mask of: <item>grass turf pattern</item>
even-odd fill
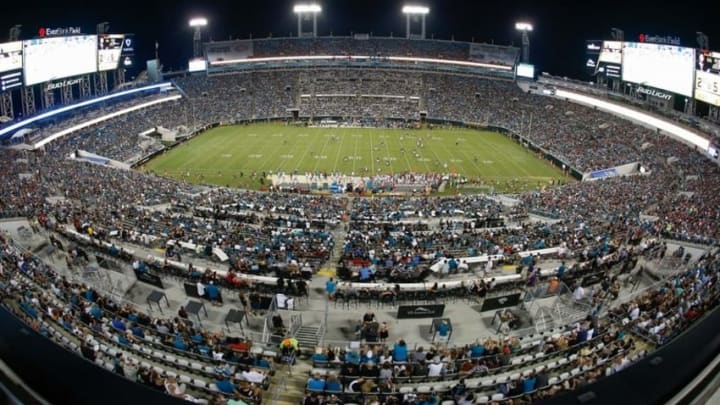
[[[224,186],[257,189],[268,183],[260,181],[261,174],[321,172],[366,176],[371,174],[426,173],[456,174],[469,179],[468,183],[446,192],[478,192],[487,191],[510,192],[544,188],[553,182],[564,183],[572,180],[560,170],[508,137],[499,133],[457,128],[413,129],[353,128],[322,128],[287,126],[280,124],[250,124],[214,128],[160,155],[144,165],[141,170],[194,183],[211,184]]]

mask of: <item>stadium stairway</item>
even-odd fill
[[[317,346],[318,342],[318,335],[319,327],[315,326],[302,325],[294,337],[298,340],[300,347],[307,351],[312,350]]]
[[[331,232],[333,237],[334,244],[332,252],[329,258],[321,267],[320,275],[330,277],[334,277],[336,273],[337,264],[340,257],[342,257],[345,238],[348,232],[349,226],[349,221],[344,221]],[[348,202],[345,211],[348,216],[352,209],[353,203],[353,198],[348,198]]]
[[[305,361],[298,361],[289,370],[287,365],[282,365],[278,364],[275,374],[270,378],[270,385],[266,394],[263,398],[263,404],[284,405],[297,405],[302,403],[308,378],[308,374],[311,369],[311,364]]]

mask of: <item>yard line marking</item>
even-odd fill
[[[436,159],[436,161],[440,163],[441,166],[444,162],[442,162],[440,158],[435,151],[435,149],[431,147],[430,146],[430,151],[432,152]],[[442,169],[445,167],[440,166],[442,167],[435,169],[438,170]],[[435,173],[441,173],[443,172],[439,171]]]
[[[325,143],[324,143],[319,155],[324,155],[325,150],[331,138],[332,137],[324,137],[326,138]],[[316,158],[316,161],[313,170],[313,172],[317,172],[317,168],[320,162],[320,158]]]
[[[340,140],[340,143],[337,149],[337,152],[335,161],[333,169],[333,172],[336,173],[337,171],[337,166],[340,156],[342,152],[342,145],[345,137],[343,136],[339,136]]]
[[[311,141],[313,142],[305,142],[306,146],[305,150],[299,159],[296,160],[296,164],[294,168],[294,170],[299,172],[299,168],[303,162],[305,158],[305,157],[314,147],[315,141]]]
[[[355,138],[355,142],[354,155],[352,159],[352,174],[355,175],[355,163],[357,159],[356,159],[358,155],[357,153],[358,151],[358,141],[359,137],[354,135],[353,133],[353,138]]]
[[[388,142],[385,142],[385,145],[387,153],[387,157],[391,156],[390,155],[390,151],[389,147]],[[392,162],[389,167],[390,167],[390,173],[391,175],[394,174],[394,168]]]
[[[370,174],[371,176],[375,174],[374,162],[373,143],[373,134],[374,133],[370,132],[370,150],[371,162],[370,160],[371,169]]]

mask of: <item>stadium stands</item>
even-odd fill
[[[555,247],[573,261],[562,281],[578,283],[587,276],[600,275],[591,286],[593,304],[607,304],[609,315],[557,326],[553,333],[524,338],[495,336],[428,353],[410,350],[408,358],[396,359],[401,348],[371,343],[357,351],[331,348],[313,360],[308,396],[330,396],[357,403],[377,397],[390,404],[414,398],[484,403],[504,399],[537,401],[617,373],[647,353],[630,334],[662,346],[712,309],[717,299],[718,252],[710,252],[694,263],[677,262],[678,272],[624,303],[603,293],[616,290],[617,278],[635,268],[636,260],[658,246],[657,237],[711,245],[718,241],[718,166],[690,147],[611,115],[553,98],[523,93],[513,82],[474,76],[375,69],[314,69],[300,68],[180,78],[175,82],[185,95],[180,100],[134,112],[68,136],[35,153],[6,150],[0,157],[5,185],[0,193],[0,217],[27,217],[47,234],[74,243],[66,257],[80,261],[77,244],[93,252],[118,243],[143,249],[163,248],[168,261],[136,257],[123,250],[112,254],[162,277],[220,286],[222,291],[249,295],[248,311],[254,299],[280,292],[296,297],[309,293],[279,282],[310,277],[325,263],[336,261],[349,280],[361,279],[364,268],[372,268],[376,278],[390,281],[367,289],[365,299],[348,297],[355,283],[338,285],[336,305],[381,305],[383,292],[392,291],[392,303],[484,296],[506,290],[534,291],[534,256],[525,262],[520,252]],[[418,120],[424,111],[429,119],[506,128],[582,173],[638,161],[647,173],[574,184],[511,196],[519,203],[510,208],[491,196],[350,198],[247,191],[196,186],[134,171],[127,171],[66,159],[79,148],[110,159],[132,163],[163,148],[157,140],[139,137],[138,133],[160,126],[190,135],[196,128],[270,118],[289,120],[296,109],[300,118],[338,117],[376,123],[388,120]],[[252,351],[251,343],[205,330],[185,319],[156,317],[83,284],[66,279],[37,257],[3,236],[0,275],[5,305],[49,338],[105,368],[172,395],[210,403],[231,384],[246,401],[260,403],[279,354]],[[363,53],[375,55],[386,53],[465,60],[471,58],[470,43],[338,38],[293,40],[273,39],[253,41],[253,56]],[[440,287],[407,287],[401,282],[427,278],[434,263],[442,269],[457,258],[495,254],[521,271],[502,282],[487,280],[478,264],[457,271],[468,272]],[[38,131],[39,138],[93,117],[93,112],[67,118]],[[180,255],[212,262],[206,269],[194,269],[181,261]],[[407,173],[382,180],[395,185],[418,183]],[[557,273],[553,268],[537,273],[543,284]],[[442,173],[423,176],[423,184],[436,184]],[[525,222],[532,215],[553,221]]]

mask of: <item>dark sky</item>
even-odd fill
[[[608,38],[611,27],[623,28],[627,40],[636,38],[640,32],[680,36],[684,45],[696,47],[695,31],[704,31],[710,38],[711,48],[720,48],[720,27],[717,14],[711,11],[719,3],[707,1],[684,2],[595,0],[558,1],[478,0],[421,0],[413,3],[427,5],[432,9],[427,21],[428,36],[445,39],[470,40],[519,45],[519,36],[514,30],[514,21],[528,20],[536,26],[531,38],[531,59],[542,71],[574,77],[583,75],[584,40]],[[94,32],[96,22],[110,21],[111,32],[135,32],[139,63],[153,56],[155,40],[160,43],[160,58],[167,68],[177,68],[185,64],[192,51],[192,34],[186,23],[194,15],[203,15],[209,19],[208,35],[213,39],[246,38],[252,33],[253,37],[284,36],[296,31],[296,20],[291,11],[294,2],[282,0],[249,0],[219,1],[159,0],[155,1],[119,0],[87,1],[7,0],[0,11],[0,38],[6,39],[9,28],[16,24],[23,24],[23,38],[33,37],[40,26],[54,27],[81,26],[85,32]],[[400,10],[405,1],[391,0],[319,0],[324,9],[318,23],[319,35],[347,35],[351,32],[372,33],[376,35],[404,35],[404,20]]]

